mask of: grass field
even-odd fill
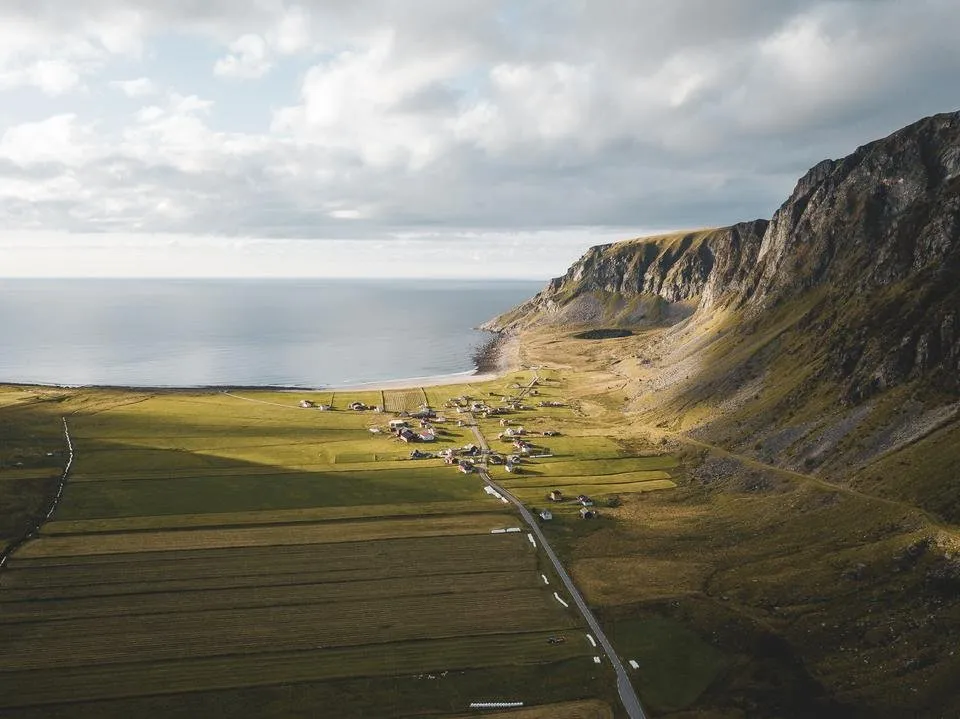
[[[579,615],[559,605],[541,579],[541,559],[523,535],[492,535],[490,529],[518,524],[518,518],[481,491],[482,482],[433,460],[409,461],[409,447],[370,427],[384,427],[391,414],[346,409],[353,400],[409,411],[423,404],[424,391],[305,393],[238,391],[234,393],[126,393],[110,390],[73,390],[53,401],[0,392],[0,421],[20,429],[19,441],[0,445],[3,456],[24,457],[21,476],[0,472],[0,500],[14,532],[28,510],[12,506],[49,499],[47,484],[63,466],[61,416],[67,416],[77,455],[61,504],[42,532],[14,555],[0,577],[0,712],[5,716],[198,716],[225,707],[262,716],[316,716],[316,707],[336,702],[338,716],[441,716],[463,713],[470,701],[519,697],[530,705],[559,703],[566,716],[614,716],[615,686],[609,668],[592,663],[592,649],[580,636]],[[471,430],[448,423],[430,450],[473,442]],[[334,405],[329,412],[297,407],[303,398]],[[438,405],[463,388],[443,388],[441,398],[429,389],[427,400]],[[546,642],[557,633],[569,636],[562,645]]]

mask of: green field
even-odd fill
[[[0,392],[1,460],[22,465],[0,473],[0,503],[12,537],[29,514],[45,503],[65,459],[61,415],[69,424],[77,455],[62,501],[51,521],[13,556],[0,576],[0,712],[5,716],[195,716],[226,711],[261,716],[317,716],[316,707],[336,702],[336,717],[461,715],[471,701],[518,697],[529,705],[594,698],[615,706],[614,680],[608,667],[595,665],[576,613],[558,604],[540,578],[545,563],[523,534],[493,535],[490,530],[520,522],[509,508],[482,493],[482,482],[436,460],[406,460],[410,448],[382,431],[392,414],[346,409],[353,400],[409,412],[423,403],[424,391],[348,392],[127,393],[109,390],[72,390],[53,397],[10,389]],[[465,391],[505,393],[526,376],[507,377],[482,389],[428,388],[426,398],[436,406]],[[445,423],[431,451],[474,442],[472,431]],[[650,480],[660,467],[609,463],[607,475]],[[549,483],[585,469],[574,461],[543,466]],[[581,437],[587,455],[617,450],[589,437]],[[332,411],[298,408],[301,398],[334,406]],[[546,642],[558,633],[568,637],[562,645]],[[568,409],[550,408],[557,422]],[[577,437],[562,438],[574,453]]]

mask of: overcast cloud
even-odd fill
[[[0,220],[5,231],[0,274],[42,274],[41,250],[65,246],[81,258],[92,233],[111,233],[110,247],[153,247],[145,236],[177,237],[182,248],[237,247],[210,237],[269,239],[390,241],[435,261],[427,274],[443,274],[457,258],[487,247],[491,254],[476,272],[534,276],[556,274],[589,244],[653,230],[718,225],[771,214],[806,168],[826,157],[836,157],[926,115],[960,107],[960,4],[954,0],[503,0],[23,0],[0,2]],[[136,251],[110,271],[136,273]],[[368,247],[356,256],[365,268],[377,264]],[[301,243],[273,245],[291,259]],[[339,243],[339,256],[349,266],[349,243]]]

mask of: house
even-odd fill
[[[409,455],[410,459],[416,459],[429,458],[431,455],[428,453],[415,449]]]
[[[314,406],[313,402],[310,402],[312,401],[306,399],[302,399],[299,403],[299,407],[302,408],[313,408]]]
[[[373,411],[376,413],[383,413],[384,409],[382,405],[378,405],[374,406]]]
[[[353,402],[349,404],[349,409],[356,411],[362,411],[367,409],[366,405],[358,401]]]
[[[519,468],[513,463],[508,461],[505,465],[505,468],[508,473],[519,473]]]
[[[458,465],[459,471],[465,474],[469,474],[473,472],[474,468],[473,464],[465,461],[461,461]]]
[[[436,434],[431,430],[425,430],[418,435],[420,440],[426,442],[431,442],[436,440]]]
[[[495,465],[503,464],[504,460],[502,456],[498,454],[490,454],[488,460],[490,464]]]
[[[407,420],[399,419],[394,419],[389,421],[389,426],[391,430],[397,430],[408,426]]]
[[[577,500],[583,507],[589,507],[595,505],[592,499],[586,495],[580,494],[582,495],[578,495]]]
[[[550,500],[553,501],[558,502],[563,500],[563,496],[561,490],[553,490],[548,495]]]
[[[332,410],[332,405],[328,404],[321,404],[317,406],[317,409],[321,411],[328,411]]]
[[[543,437],[544,436],[550,437],[559,436],[560,432],[553,430],[546,430],[542,432]]]
[[[545,521],[549,521],[553,519],[553,516],[551,511],[544,509],[539,512],[539,516],[541,520]]]
[[[582,507],[579,512],[581,519],[588,519],[596,517],[596,511],[592,510],[585,507]]]
[[[399,438],[403,441],[408,443],[417,439],[417,435],[413,431],[408,428],[402,428],[399,433]]]

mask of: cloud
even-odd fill
[[[266,41],[257,34],[245,34],[233,41],[229,47],[231,53],[217,60],[213,69],[214,74],[219,76],[249,79],[260,78],[270,70],[272,63],[268,56],[268,47]]]
[[[614,0],[490,3],[483,0],[420,0],[415,13],[401,0],[172,0],[162,3],[139,0],[8,0],[0,6],[0,218],[7,228],[36,227],[65,232],[148,232],[288,238],[397,238],[405,232],[442,233],[431,242],[466,242],[465,227],[487,237],[510,231],[715,225],[770,214],[806,169],[929,113],[955,109],[960,50],[951,30],[960,22],[960,6],[946,0],[779,0],[683,0],[625,3]]]
[[[158,89],[155,84],[151,79],[145,77],[141,77],[133,80],[121,81],[113,81],[109,83],[111,87],[115,88],[130,98],[139,98],[154,95],[158,93]]]

